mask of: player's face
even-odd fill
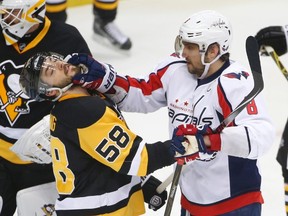
[[[0,14],[1,20],[0,18],[1,22],[2,22],[9,26],[11,26],[20,22],[22,11],[21,9],[5,9],[1,10],[0,8]]]
[[[58,87],[62,88],[68,85],[72,82],[72,79],[76,74],[79,70],[77,67],[59,59],[50,56],[45,59],[45,60],[42,65],[41,71],[40,74],[41,81],[49,85],[54,87]]]
[[[199,46],[196,44],[184,42],[183,43],[182,41],[183,45],[182,57],[186,59],[188,71],[192,74],[194,74],[200,77],[204,70],[204,66],[201,61],[201,56],[199,50]]]

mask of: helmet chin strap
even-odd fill
[[[63,88],[54,87],[50,88],[49,87],[49,91],[55,90],[59,92],[59,95],[55,98],[52,100],[54,102],[58,100],[63,94],[64,93],[68,90],[73,86],[73,83],[71,83],[69,84]]]
[[[204,69],[203,73],[201,75],[198,79],[204,79],[207,75],[208,72],[211,65],[212,64],[215,62],[221,57],[219,53],[218,56],[216,56],[214,60],[209,63],[205,63],[204,59],[205,57],[205,53],[202,53],[201,56],[201,61],[204,66],[205,66]]]

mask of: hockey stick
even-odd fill
[[[173,179],[174,173],[173,171],[161,184],[157,187],[156,192],[160,194],[164,191],[165,191],[165,190],[171,183]],[[183,166],[182,169],[182,171],[187,167],[185,166]]]
[[[264,87],[264,81],[263,83],[262,73],[259,54],[258,49],[258,44],[256,40],[253,36],[249,36],[246,40],[246,52],[251,70],[254,80],[254,86],[250,93],[244,98],[241,102],[221,123],[214,131],[217,133],[221,132],[224,128],[228,126],[243,109],[261,92]],[[171,188],[169,194],[164,216],[170,216],[175,196],[183,164],[179,164],[177,163],[172,182]]]
[[[266,51],[272,58],[280,70],[287,80],[288,80],[288,72],[284,66],[282,62],[281,62],[279,57],[275,51],[271,46],[264,46],[264,48]]]
[[[173,179],[174,173],[174,172],[172,173],[158,186],[156,190],[157,193],[160,194],[169,186]]]

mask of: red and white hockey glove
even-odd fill
[[[92,57],[86,54],[82,53],[75,53],[66,61],[69,63],[73,65],[79,66],[81,69],[81,73],[76,74],[73,78],[73,83],[77,85],[80,85],[85,88],[92,90],[96,90],[102,93],[104,93],[108,91],[113,85],[116,79],[116,73],[114,70],[113,66],[109,65],[110,64],[101,63],[97,61]]]
[[[199,152],[204,153],[211,153],[215,151],[219,151],[221,147],[221,141],[220,134],[216,133],[213,133],[212,129],[207,125],[198,125],[198,126],[190,124],[191,125],[181,125],[174,129],[172,141],[171,148],[175,153],[175,158],[178,163],[184,164],[195,159],[199,158]],[[209,144],[204,142],[204,136],[208,136],[209,140]]]

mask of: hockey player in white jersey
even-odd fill
[[[209,135],[208,131],[217,127],[222,120],[226,118],[252,89],[254,85],[253,76],[250,70],[229,58],[232,36],[232,28],[227,18],[215,11],[205,10],[192,15],[182,23],[175,43],[176,53],[157,65],[154,70],[145,79],[138,79],[118,74],[112,88],[107,93],[119,106],[123,111],[148,113],[167,106],[169,119],[170,135],[177,134],[185,135],[190,134],[189,129],[193,130],[193,135],[204,139],[209,152],[205,153],[200,150],[198,158],[186,164],[186,168],[182,171],[179,184],[181,191],[181,215],[201,215],[205,216],[218,215],[247,215],[260,216],[263,199],[261,192],[261,176],[259,172],[257,159],[268,151],[273,143],[275,133],[265,106],[261,93],[237,116],[233,122],[220,133]],[[102,83],[107,83],[107,77],[90,67],[90,71],[86,74],[79,75],[74,77],[74,83],[89,88],[99,90],[103,89]],[[71,60],[75,64],[86,64],[79,53],[79,57],[75,56]],[[182,148],[182,144],[175,142],[175,152]],[[201,134],[196,127],[205,126],[207,134],[202,129]],[[187,160],[192,155],[184,154]]]

